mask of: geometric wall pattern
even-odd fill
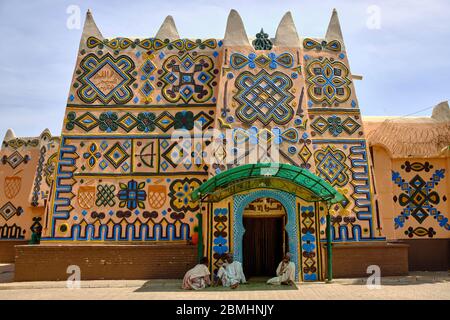
[[[447,234],[450,230],[450,224],[445,214],[445,204],[448,195],[444,194],[440,194],[439,186],[443,181],[446,176],[445,169],[435,168],[433,164],[427,161],[423,162],[414,162],[406,161],[400,167],[400,171],[392,171],[392,180],[394,184],[394,195],[393,199],[396,208],[400,209],[400,213],[394,219],[394,225],[395,229],[403,230],[404,236],[408,238],[423,237],[432,238],[439,234]]]
[[[371,173],[360,113],[345,50],[341,39],[322,40],[306,38],[302,44],[291,47],[272,46],[268,38],[264,51],[260,46],[229,46],[222,40],[209,39],[203,40],[146,38],[138,39],[124,38],[103,39],[97,34],[85,34],[79,50],[67,104],[59,152],[55,158],[43,158],[39,165],[43,173],[53,165],[54,176],[48,216],[44,220],[44,240],[63,241],[190,241],[198,223],[198,214],[208,215],[209,226],[205,232],[215,233],[210,244],[212,263],[217,263],[217,258],[237,244],[229,241],[234,237],[234,200],[230,197],[218,207],[191,201],[190,194],[210,177],[241,163],[256,162],[274,162],[287,163],[307,169],[326,180],[342,193],[345,200],[331,208],[334,240],[338,242],[355,241],[376,241],[384,239],[373,207]],[[324,239],[324,205],[303,202],[292,208],[295,221],[292,225],[299,246],[298,267],[304,280],[314,281],[321,277],[319,242]],[[17,168],[30,159],[14,154],[2,159],[2,164]],[[191,139],[173,138],[172,134],[181,131]],[[15,180],[10,179],[9,194],[15,193]],[[219,136],[209,137],[207,131],[213,127]],[[227,163],[228,155],[235,155],[236,162]],[[270,142],[270,148],[262,151],[263,142]]]
[[[32,138],[16,138],[13,134],[6,137],[0,153],[0,240],[30,240],[34,227],[41,226],[44,216],[44,210],[49,199],[50,191],[54,178],[59,138],[51,136],[50,131],[46,130],[38,137]]]
[[[187,242],[193,239],[200,219],[205,227],[205,250],[214,271],[225,253],[233,251],[237,260],[242,260],[242,217],[246,202],[270,197],[286,208],[288,240],[298,272],[297,276],[306,282],[322,279],[321,243],[325,238],[326,212],[331,212],[331,235],[334,242],[384,241],[379,214],[374,205],[372,179],[368,149],[346,51],[341,39],[306,39],[292,46],[277,46],[266,36],[251,45],[232,46],[221,40],[162,39],[152,38],[133,39],[124,37],[104,39],[98,34],[84,34],[79,49],[67,103],[61,140],[44,132],[39,139],[14,139],[4,142],[0,158],[0,239],[26,239],[32,227],[42,225],[44,232],[43,241],[102,241],[106,242],[177,241]],[[325,180],[341,193],[344,200],[329,207],[323,203],[310,203],[286,192],[264,189],[241,191],[214,204],[191,200],[191,193],[211,177],[238,165],[262,162],[286,163],[306,169]],[[448,196],[441,190],[448,173],[430,161],[405,162],[393,168],[392,181],[396,194],[393,199],[396,215],[393,222],[404,238],[446,237],[450,228],[444,205]],[[38,213],[29,224],[22,222],[31,205]],[[33,190],[23,199],[19,196],[26,190]],[[208,131],[216,128],[214,137]],[[235,161],[228,162],[230,154]]]
[[[44,240],[149,241],[189,241],[198,222],[199,204],[191,201],[190,193],[207,179],[209,167],[202,154],[206,146],[202,134],[214,126],[219,69],[217,61],[222,43],[213,39],[194,41],[183,39],[168,41],[157,39],[136,39],[120,38],[105,40],[90,35],[80,47],[65,115],[60,150],[55,168],[56,174],[48,222],[44,227]],[[194,140],[172,139],[172,133],[181,131]]]

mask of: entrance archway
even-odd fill
[[[243,262],[242,247],[243,236],[245,232],[243,221],[243,213],[247,205],[259,198],[272,198],[280,202],[285,209],[287,218],[286,229],[291,257],[291,261],[296,265],[296,281],[301,274],[304,281],[315,281],[321,278],[320,271],[316,266],[319,265],[320,247],[318,230],[317,203],[325,203],[328,209],[332,204],[344,201],[345,197],[324,180],[306,169],[287,164],[273,163],[258,163],[235,167],[217,174],[204,183],[198,188],[192,191],[191,200],[208,202],[208,222],[206,226],[207,236],[203,242],[203,228],[199,229],[199,256],[203,255],[205,247],[209,258],[215,258],[211,263],[217,269],[223,253],[232,252],[236,261]],[[328,279],[332,279],[331,217],[328,210],[326,217],[327,255],[327,273]],[[199,214],[199,225],[202,225],[203,214]]]
[[[245,194],[241,194],[233,196],[234,208],[233,237],[233,252],[234,258],[238,261],[243,262],[243,237],[245,233],[243,218],[245,208],[251,203],[260,198],[269,198],[278,201],[284,208],[286,212],[286,218],[287,222],[285,228],[287,234],[290,253],[291,253],[291,261],[296,265],[296,270],[300,270],[299,265],[298,253],[299,251],[299,242],[297,228],[297,219],[295,213],[296,204],[295,201],[295,195],[281,191],[262,189]],[[298,271],[297,271],[296,277],[298,281]]]
[[[243,237],[243,264],[247,278],[274,276],[278,265],[285,253],[289,251],[287,240],[287,234],[285,231],[285,226],[287,218],[283,205],[279,202],[270,198],[261,198],[252,202],[244,209],[243,220],[244,229],[246,230]]]

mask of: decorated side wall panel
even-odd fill
[[[224,142],[215,153],[215,162],[210,173],[215,174],[239,164],[262,162],[274,162],[287,163],[306,168],[323,178],[343,194],[347,200],[330,208],[333,218],[333,239],[338,242],[383,240],[380,223],[373,208],[373,195],[368,152],[360,112],[345,51],[340,41],[305,38],[302,47],[296,48],[273,47],[256,49],[225,47],[218,101],[216,126],[223,132],[218,138]],[[228,154],[237,154],[235,163],[229,163]],[[254,156],[254,149],[261,151],[262,145],[268,145],[267,152],[259,152]],[[273,150],[278,150],[276,159]],[[322,230],[326,226],[322,220]]]
[[[302,59],[307,97],[307,110],[310,132],[312,140],[316,174],[323,178],[338,190],[346,198],[344,202],[334,205],[330,209],[332,216],[332,234],[334,242],[384,240],[381,231],[381,227],[374,208],[369,156],[359,107],[355,92],[346,52],[340,40],[329,40],[306,38],[303,42],[304,53]],[[323,235],[326,221],[321,220]]]
[[[218,68],[217,63],[219,44],[214,39],[193,41],[186,39],[172,41],[155,39],[133,39],[121,38],[106,40],[90,37],[81,45],[72,83],[65,115],[56,181],[50,211],[50,218],[46,227],[46,240],[103,241],[190,241],[197,222],[198,204],[190,201],[190,192],[206,180],[208,167],[202,156],[205,145],[202,134],[214,124]]]
[[[449,209],[449,181],[447,176],[448,170],[445,159],[439,159],[394,159],[392,162],[392,184],[393,190],[392,199],[385,199],[393,203],[393,223],[395,231],[395,238],[402,239],[412,239],[449,238],[450,234]],[[393,236],[389,234],[388,237]]]
[[[45,206],[49,198],[50,189],[53,183],[59,138],[53,136],[46,130],[37,138],[16,138],[10,135],[3,143],[0,155],[0,240],[29,240],[34,229],[43,225]]]
[[[360,113],[342,40],[305,39],[297,45],[274,46],[266,33],[259,33],[253,46],[230,46],[213,39],[192,41],[188,39],[164,40],[155,38],[141,39],[118,38],[106,40],[96,36],[83,36],[66,110],[58,169],[46,232],[48,240],[144,240],[149,239],[188,240],[195,225],[199,205],[190,203],[189,192],[211,176],[239,164],[262,162],[288,163],[308,169],[323,178],[345,195],[347,200],[330,208],[333,215],[333,239],[337,241],[383,240],[373,209],[369,162]],[[170,136],[181,129],[192,138],[187,142]],[[215,127],[213,143],[204,138],[205,131]],[[190,231],[182,234],[180,227]],[[171,237],[169,229],[177,230]],[[235,159],[229,162],[230,154]]]
[[[223,146],[215,150],[215,162],[212,168],[212,175],[234,166],[247,163],[266,162],[287,163],[309,169],[312,169],[311,144],[310,136],[307,131],[304,112],[305,98],[304,86],[301,77],[300,51],[289,48],[276,48],[272,50],[260,50],[230,47],[224,49],[219,95],[217,109],[217,117],[216,128],[222,133],[219,138],[223,140]],[[235,157],[234,164],[226,156],[231,154]]]

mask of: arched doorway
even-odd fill
[[[247,277],[266,277],[275,275],[276,269],[284,254],[289,251],[287,235],[285,228],[287,219],[285,210],[282,204],[277,200],[270,198],[259,198],[250,203],[244,210],[243,221],[245,232],[243,239],[243,263]]]
[[[244,223],[244,212],[248,205],[258,199],[265,198],[271,198],[281,203],[285,210],[286,220],[285,229],[292,261],[295,265],[296,271],[296,280],[315,281],[322,278],[320,267],[321,248],[319,230],[318,203],[326,203],[327,206],[344,201],[345,197],[323,179],[315,175],[306,169],[287,164],[273,163],[260,163],[238,166],[219,173],[211,178],[191,193],[191,200],[196,201],[200,200],[208,203],[205,227],[206,237],[202,240],[203,232],[199,232],[199,237],[202,244],[199,248],[199,256],[206,252],[211,261],[211,268],[217,270],[224,253],[232,253],[236,261],[243,262],[243,240],[245,232]],[[327,247],[328,261],[332,261],[331,256],[331,220],[328,213],[326,221],[327,225]],[[328,266],[327,273],[331,275],[331,262]]]
[[[263,198],[276,200],[281,204],[286,213],[286,221],[284,225],[284,228],[287,234],[286,239],[292,256],[291,259],[296,266],[296,270],[300,270],[299,267],[299,239],[297,229],[297,220],[295,212],[296,204],[295,196],[289,193],[265,189],[261,189],[247,193],[235,195],[233,198],[234,209],[233,230],[232,243],[233,241],[233,253],[235,260],[239,261],[243,263],[243,258],[244,236],[246,232],[244,225],[244,218],[245,210],[250,204],[259,199],[263,199]],[[298,272],[296,276],[298,278]]]

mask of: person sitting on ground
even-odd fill
[[[42,233],[42,227],[40,226],[36,226],[33,230],[30,241],[29,242],[30,245],[36,245],[40,244],[41,237]]]
[[[200,261],[200,263],[186,273],[183,280],[182,289],[189,290],[200,290],[206,288],[206,286],[211,284],[210,277],[210,272],[207,266],[208,264],[208,257],[203,257]]]
[[[241,263],[237,261],[234,261],[232,254],[226,254],[226,262],[220,268],[217,274],[218,279],[221,281],[224,287],[231,287],[232,289],[236,289],[240,283],[246,283],[246,280]]]
[[[286,254],[276,270],[276,274],[277,276],[267,281],[267,284],[282,285],[290,285],[294,284],[295,278],[295,264],[289,260],[291,259],[291,253],[286,253]]]

